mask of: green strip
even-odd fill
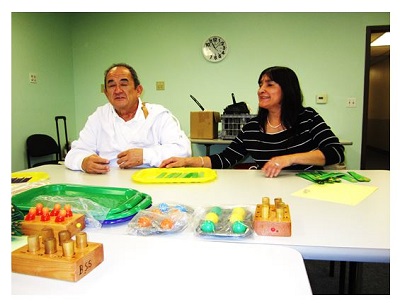
[[[364,176],[352,171],[348,171],[349,174],[358,181],[361,182],[369,182],[370,180],[370,178]]]
[[[160,174],[155,178],[162,178],[167,174],[164,172]]]

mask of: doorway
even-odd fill
[[[366,31],[365,65],[364,84],[363,122],[362,133],[361,160],[361,169],[390,169],[390,45],[371,47],[371,43],[386,32],[390,32],[390,26],[367,26]]]

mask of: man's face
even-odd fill
[[[142,91],[142,86],[140,85],[135,88],[134,82],[129,70],[124,67],[113,67],[108,73],[106,77],[105,93],[109,101],[113,106],[117,110],[128,109],[134,106],[138,103],[138,98]]]

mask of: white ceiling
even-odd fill
[[[388,55],[390,55],[390,46],[374,46],[372,47],[371,48],[371,57],[378,57]],[[377,38],[384,34],[384,32],[379,32],[381,33],[371,33],[371,42],[375,41]]]

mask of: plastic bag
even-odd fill
[[[173,205],[165,203],[161,203],[157,206],[154,206],[148,209],[139,211],[128,224],[128,234],[145,236],[149,235],[160,234],[174,233],[183,231],[189,225],[194,210],[187,206],[179,204],[180,205]]]
[[[53,208],[55,204],[59,203],[62,207],[66,204],[71,204],[72,212],[76,214],[81,214],[85,215],[85,221],[86,227],[101,228],[103,222],[106,218],[110,208],[105,207],[89,199],[80,197],[72,197],[50,196],[38,196],[32,199],[32,203],[42,203],[44,207]]]
[[[253,233],[253,225],[252,227],[253,218],[252,209],[244,206],[230,206],[228,207],[216,206],[201,208],[196,210],[193,220],[195,234],[202,236],[219,237],[230,237],[234,238],[247,237]]]

